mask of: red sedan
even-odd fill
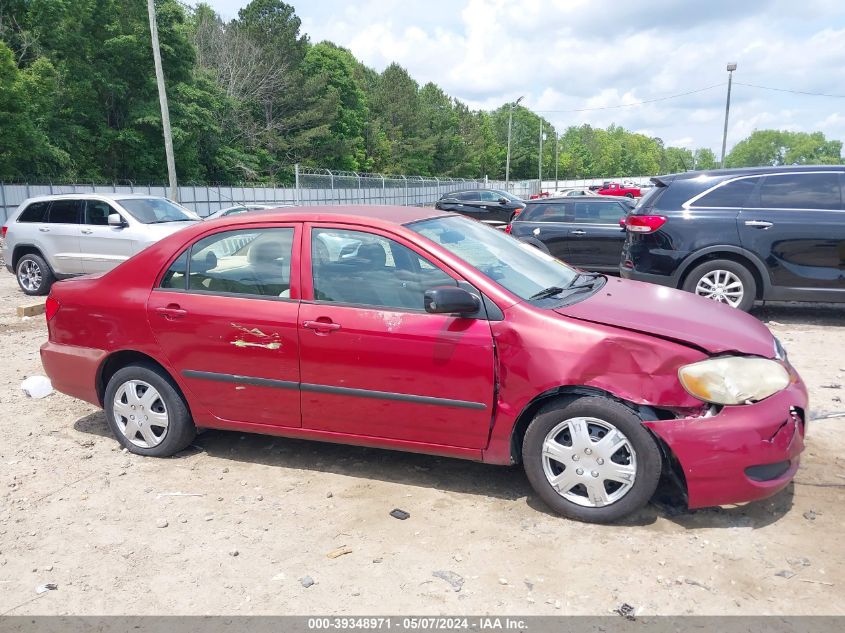
[[[167,456],[186,448],[199,428],[229,429],[436,454],[506,465],[521,462],[536,493],[561,514],[586,521],[611,522],[645,505],[661,481],[679,486],[690,508],[762,499],[782,489],[795,475],[803,445],[807,390],[769,329],[749,315],[681,291],[578,271],[479,222],[433,209],[397,207],[329,207],[245,215],[197,224],[160,241],[108,273],[56,283],[47,302],[49,341],[40,349],[44,366],[56,389],[102,407],[120,444],[140,455]]]

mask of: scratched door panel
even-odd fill
[[[160,345],[192,394],[214,416],[223,420],[292,427],[301,427],[299,392],[299,372],[297,322],[299,301],[173,292],[154,290],[148,302],[149,320]],[[158,309],[175,305],[186,314],[177,318],[162,316]]]

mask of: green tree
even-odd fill
[[[809,133],[774,130],[756,130],[749,137],[736,144],[726,158],[726,166],[733,167],[758,166],[773,166],[799,164],[841,164],[842,142],[837,140],[827,140],[822,132]]]

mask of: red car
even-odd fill
[[[768,328],[749,315],[681,291],[579,271],[480,222],[434,209],[384,206],[308,208],[237,216],[193,225],[153,245],[108,273],[56,283],[46,304],[49,338],[40,351],[44,366],[56,389],[104,408],[109,425],[122,445],[140,455],[167,456],[186,448],[199,428],[227,429],[436,454],[505,465],[521,462],[536,493],[561,514],[586,521],[611,522],[640,508],[652,497],[660,480],[680,486],[691,508],[761,499],[780,490],[794,477],[803,445],[807,390]]]
[[[599,195],[620,196],[629,197],[627,198],[641,197],[641,190],[639,187],[631,186],[625,186],[618,183],[611,183],[603,187],[598,189],[597,192]]]

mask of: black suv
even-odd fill
[[[474,190],[455,191],[444,194],[435,204],[435,209],[456,212],[481,221],[498,228],[503,228],[510,222],[513,217],[522,211],[526,204],[523,200],[504,191],[491,189],[478,189]]]
[[[619,269],[623,277],[679,288],[748,311],[756,299],[845,302],[845,208],[843,204],[845,166],[804,166],[733,169],[681,173],[651,179],[656,186],[643,197],[627,220],[627,233]]]
[[[626,236],[624,219],[635,203],[628,198],[604,196],[585,196],[581,197],[553,198],[530,201],[524,211],[514,218],[508,230],[513,236],[542,250],[574,266],[594,271],[617,272],[620,253]]]

